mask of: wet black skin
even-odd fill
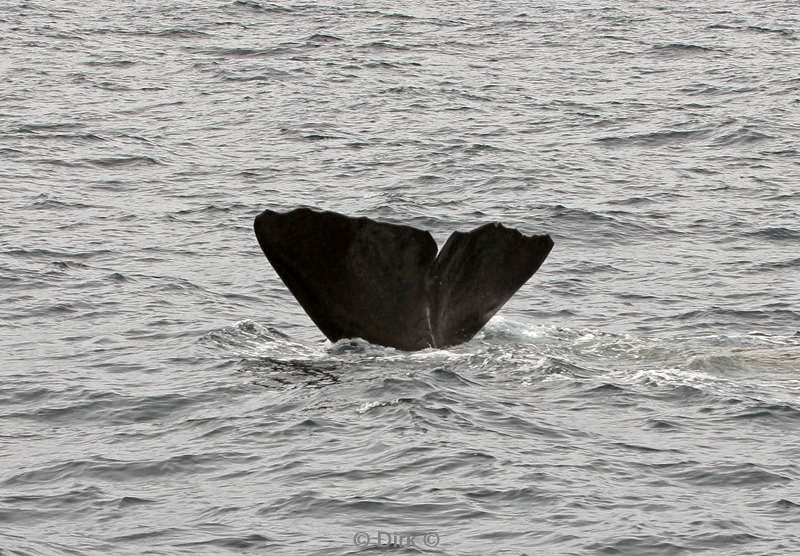
[[[527,280],[537,271],[554,245],[549,235],[526,235],[496,223],[484,225],[470,232],[453,232],[437,256],[437,246],[430,233],[408,226],[378,222],[364,217],[355,218],[332,212],[299,208],[285,213],[266,210],[256,217],[254,227],[258,241],[267,258],[283,281],[320,330],[332,341],[358,337],[372,343],[409,351],[452,346],[470,340]]]

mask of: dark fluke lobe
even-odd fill
[[[553,242],[548,235],[527,236],[496,223],[484,225],[468,233],[453,232],[437,257],[437,246],[430,233],[408,226],[377,222],[367,218],[354,218],[331,212],[299,208],[286,213],[266,210],[256,217],[254,227],[261,248],[283,281],[321,331],[332,341],[347,338],[360,337],[372,343],[407,350],[449,346],[469,341],[506,302],[539,268],[553,247]]]

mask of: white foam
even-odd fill
[[[363,403],[360,407],[356,409],[356,414],[363,414],[369,411],[374,408],[381,407],[396,405],[399,401],[399,399],[392,400],[384,400],[368,401]]]

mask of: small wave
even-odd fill
[[[522,341],[529,341],[539,339],[545,337],[547,333],[545,327],[526,326],[518,322],[513,321],[506,318],[501,315],[495,315],[485,326],[481,333],[482,337],[489,341],[501,340]]]
[[[653,235],[658,237],[683,235],[681,230],[654,221],[652,216],[645,221],[637,212],[619,210],[603,211],[559,205],[555,205],[550,208],[552,214],[551,219],[558,223],[558,228],[552,234],[567,238],[582,238],[590,234],[596,243],[605,242],[633,242],[642,240],[646,237]]]
[[[146,30],[144,31],[139,31],[138,33],[146,36],[150,36],[166,38],[199,38],[212,36],[210,34],[200,30],[192,29],[171,28],[157,31]]]
[[[755,267],[757,271],[772,271],[790,269],[800,268],[800,257],[796,257],[777,261],[772,261],[760,263]]]
[[[106,80],[104,81],[94,82],[93,85],[95,87],[104,90],[116,92],[125,92],[133,90],[131,87],[125,84],[115,82]]]
[[[78,164],[97,166],[104,168],[114,168],[134,166],[150,166],[163,164],[158,160],[148,156],[137,156],[127,156],[87,159],[81,160]]]
[[[331,344],[327,349],[327,353],[334,356],[349,355],[357,355],[376,356],[399,353],[396,349],[382,346],[370,343],[360,338],[346,338]]]
[[[178,28],[170,28],[157,30],[141,28],[137,29],[123,28],[115,27],[117,28],[99,28],[92,31],[98,34],[117,35],[139,37],[181,38],[186,38],[186,39],[207,37],[212,36],[207,33],[196,29]]]
[[[342,42],[343,39],[334,35],[321,33],[315,33],[306,39],[306,44],[316,44],[333,43]]]
[[[38,133],[44,131],[56,132],[60,131],[65,132],[86,127],[85,124],[70,122],[54,122],[52,123],[31,123],[25,124],[11,131],[13,133]]]
[[[740,410],[725,416],[728,419],[748,421],[753,420],[758,420],[777,421],[793,423],[800,421],[800,408],[788,403],[760,403],[748,404],[747,407],[739,409]]]
[[[791,29],[781,28],[773,28],[755,25],[746,26],[746,30],[761,33],[779,34],[787,38],[796,38],[796,34],[795,30]]]
[[[41,248],[23,249],[25,248],[18,248],[4,251],[0,251],[0,253],[16,257],[32,258],[47,257],[58,259],[64,258],[69,259],[79,259],[83,260],[110,254],[117,255],[114,251],[102,249],[91,251],[77,251],[73,252],[59,251]]]
[[[272,539],[257,533],[249,533],[251,534],[233,535],[216,537],[209,539],[205,539],[188,542],[178,543],[177,546],[186,547],[190,548],[194,551],[201,550],[205,547],[215,553],[221,550],[232,551],[238,553],[242,551],[254,551],[258,553],[270,553],[273,549],[278,549],[284,546],[282,543],[277,543]]]
[[[80,34],[76,32],[59,32],[45,31],[40,28],[40,32],[44,36],[60,40],[73,41],[80,41],[82,42],[87,40],[87,36]]]
[[[767,227],[762,229],[747,233],[746,236],[775,241],[796,241],[800,240],[800,231],[782,227]]]
[[[462,147],[456,147],[459,149],[470,155],[486,153],[515,153],[519,152],[518,150],[494,144],[486,143],[472,143]]]
[[[569,207],[559,204],[555,204],[550,207],[553,217],[561,219],[562,218],[572,219],[584,222],[588,221],[603,222],[611,222],[615,220],[614,218],[591,210],[573,207]]]
[[[83,62],[83,64],[88,66],[103,67],[111,67],[126,68],[131,67],[137,64],[138,62],[131,60],[92,60],[90,61]]]
[[[340,139],[342,138],[330,135],[318,134],[308,134],[301,137],[308,141],[320,141]]]
[[[533,368],[535,369],[538,374],[545,376],[547,381],[550,381],[558,379],[587,380],[596,375],[597,371],[588,368],[580,365],[564,357],[549,355],[540,359]],[[527,380],[523,382],[529,384],[531,380]]]
[[[157,526],[153,527],[149,527],[144,531],[139,530],[135,533],[116,535],[108,537],[104,540],[107,542],[129,543],[136,541],[148,539],[152,542],[154,539],[174,537],[178,536],[182,531],[181,529],[174,527],[164,527]]]
[[[682,453],[681,450],[674,449],[670,448],[662,448],[642,445],[625,442],[618,442],[613,445],[629,450],[637,452],[646,453]]]
[[[643,369],[633,371],[625,370],[613,371],[603,377],[605,379],[613,379],[615,384],[623,385],[643,386],[649,388],[660,388],[681,398],[708,393],[723,395],[738,391],[735,384],[702,371],[686,369],[675,367]]]
[[[778,156],[795,159],[800,153],[796,148],[784,148],[782,149],[761,151],[760,154],[764,156]],[[800,192],[794,192],[796,193],[780,194],[773,196],[767,198],[771,200],[781,200],[799,196]]]
[[[57,542],[50,540],[47,541],[32,539],[30,533],[23,536],[16,535],[10,532],[7,527],[3,527],[0,531],[0,543],[3,547],[4,553],[10,556],[85,556],[87,552],[86,548],[90,543],[81,543],[80,548],[73,547]],[[13,517],[13,513],[0,510],[0,516],[4,521],[8,513]]]
[[[268,356],[279,357],[312,356],[318,355],[319,351],[311,346],[291,341],[287,335],[277,329],[261,325],[251,320],[242,320],[233,325],[206,333],[199,339],[199,343],[211,347],[233,352],[241,356],[259,358]]]
[[[358,48],[363,49],[379,51],[405,51],[410,50],[410,47],[402,44],[398,44],[389,42],[387,41],[382,40],[378,41],[373,41],[363,44],[359,45]]]
[[[492,503],[493,504],[500,504],[513,501],[526,505],[535,506],[544,502],[551,501],[556,498],[556,496],[536,487],[510,487],[506,488],[487,486],[469,488],[464,494],[467,498],[478,501],[482,504]],[[546,475],[538,478],[545,479]]]
[[[315,359],[291,358],[283,355],[278,357],[265,356],[253,357],[241,361],[241,372],[250,377],[253,384],[270,389],[281,389],[297,387],[308,388],[320,388],[329,386],[339,383],[342,372],[342,365],[335,361],[330,361],[320,357]]]
[[[267,57],[285,53],[291,49],[286,46],[254,48],[240,47],[200,47],[188,46],[183,49],[191,53],[211,55],[222,59]],[[203,65],[195,65],[200,69]]]
[[[87,507],[93,503],[102,503],[105,497],[105,493],[101,488],[92,485],[83,487],[77,486],[63,492],[23,495],[10,495],[4,496],[0,499],[4,504],[20,506],[35,506],[51,508],[57,508],[63,506],[70,506]]]
[[[689,483],[695,486],[752,486],[757,485],[761,486],[791,483],[791,478],[753,463],[741,463],[731,464],[727,463],[701,464],[697,462],[685,462],[685,465],[678,466],[675,470],[668,471],[666,475],[674,479]]]
[[[289,13],[293,11],[290,8],[273,3],[265,2],[260,2],[252,0],[236,0],[230,5],[235,8],[252,10],[260,12],[285,13]]]
[[[617,199],[605,201],[609,204],[614,205],[632,205],[651,204],[655,202],[655,199],[648,197],[641,197],[635,196],[622,199]]]
[[[209,214],[216,215],[222,213],[228,213],[237,208],[249,208],[247,205],[237,204],[230,206],[226,206],[208,205],[202,208],[190,209],[181,209],[168,214],[183,216],[193,214]]]
[[[769,139],[773,139],[773,137],[764,133],[744,127],[733,131],[713,138],[714,139],[710,142],[715,145],[725,146],[744,145],[749,145],[756,142],[760,142]]]
[[[202,453],[187,453],[159,459],[128,461],[99,457],[83,460],[76,460],[45,466],[15,474],[5,480],[2,484],[9,486],[28,484],[41,484],[66,479],[82,480],[93,479],[107,480],[116,483],[128,480],[176,475],[194,476],[202,471],[214,471],[220,467],[234,462],[249,463],[257,461],[260,457],[240,452],[206,452]]]
[[[60,270],[85,270],[91,268],[87,265],[81,263],[70,261],[54,261],[50,263]]]
[[[39,141],[46,141],[50,140],[61,141],[66,141],[75,143],[94,142],[105,142],[107,139],[99,135],[92,133],[80,133],[58,132],[35,131],[26,133],[30,138]]]
[[[691,130],[675,130],[661,131],[637,134],[633,134],[625,136],[608,136],[595,139],[595,141],[606,145],[615,146],[637,146],[658,147],[670,144],[683,144],[703,139],[709,136],[710,130],[706,128]]]
[[[72,209],[83,210],[85,209],[98,208],[94,205],[90,205],[78,202],[68,202],[55,199],[51,199],[41,199],[34,202],[28,207],[35,210],[57,210]]]
[[[681,427],[678,423],[673,421],[661,418],[648,418],[646,422],[648,427],[657,430],[663,430],[667,431],[680,429]]]
[[[592,554],[682,554],[687,553],[690,547],[685,544],[675,541],[668,541],[659,536],[643,534],[637,535],[620,535],[605,542],[597,542],[586,545]]]
[[[266,82],[278,79],[282,80],[294,77],[291,72],[266,67],[262,67],[258,69],[235,73],[229,70],[222,70],[216,73],[217,77],[225,81],[238,82],[257,82],[262,81]]]
[[[702,54],[720,52],[726,52],[725,50],[718,48],[686,43],[669,43],[652,46],[651,51],[656,53],[675,56],[676,55],[681,55]]]
[[[310,122],[291,128],[280,128],[280,133],[294,139],[304,141],[346,140],[354,139],[334,124]]]
[[[367,401],[362,404],[356,411],[357,414],[362,415],[368,413],[374,409],[382,407],[387,407],[397,405],[400,401],[399,397],[397,399],[386,401],[379,400],[371,401]]]
[[[385,12],[371,12],[381,16],[387,19],[397,20],[402,21],[411,21],[417,19],[416,17],[409,15],[397,12],[383,13]]]
[[[774,309],[770,310],[748,309],[735,309],[719,307],[711,307],[709,308],[693,310],[673,315],[671,318],[678,320],[697,320],[709,324],[717,322],[729,322],[733,320],[756,322],[762,322],[779,317],[792,317],[797,318],[800,322],[800,313],[787,309]]]
[[[707,29],[728,30],[747,32],[773,34],[781,35],[783,38],[796,39],[796,33],[793,29],[768,27],[760,25],[751,25],[741,26],[719,23],[706,26]]]
[[[142,498],[135,496],[123,496],[116,499],[110,503],[120,509],[131,507],[135,507],[145,505],[155,504],[158,502],[156,500],[147,498]]]
[[[76,168],[81,167],[86,165],[82,163],[60,159],[41,158],[43,159],[37,159],[35,163],[46,165],[68,168]]]
[[[15,418],[46,422],[54,422],[70,420],[82,420],[123,425],[132,423],[153,422],[182,411],[204,399],[204,394],[189,396],[174,394],[155,395],[140,397],[125,396],[112,392],[81,392],[76,400],[56,405],[40,405],[33,410],[21,409],[12,414]]]
[[[174,101],[172,102],[167,102],[151,104],[142,104],[133,108],[119,111],[122,114],[140,114],[152,110],[164,108],[170,108],[185,105],[185,101]],[[146,144],[151,142],[145,140]]]
[[[399,69],[401,68],[400,64],[390,62],[381,60],[377,61],[373,61],[365,63],[364,67],[370,68],[389,69]]]

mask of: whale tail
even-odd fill
[[[498,224],[487,224],[467,233],[454,232],[437,255],[437,246],[430,233],[408,226],[377,222],[367,218],[354,218],[331,212],[300,208],[284,213],[267,210],[256,216],[254,227],[258,241],[269,262],[309,316],[328,339],[335,341],[344,338],[360,337],[372,343],[410,351],[432,347],[445,347],[469,341],[527,280],[537,271],[553,247],[553,242],[548,235],[527,236]]]

